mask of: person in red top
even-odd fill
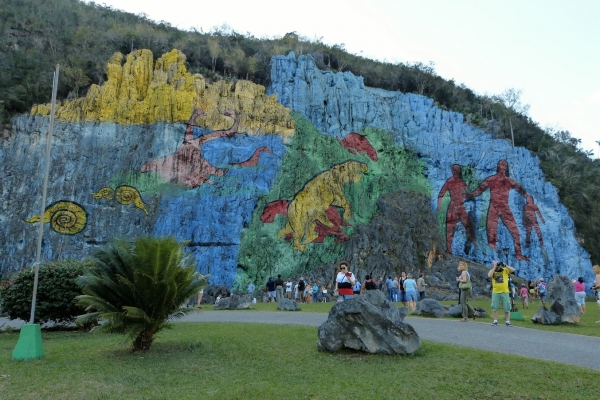
[[[339,292],[338,301],[340,302],[352,298],[354,293],[353,290],[353,286],[355,285],[356,279],[353,273],[348,270],[348,264],[345,260],[339,263],[339,271],[336,277],[335,288]]]
[[[582,314],[585,313],[585,299],[586,297],[584,280],[583,277],[579,277],[577,281],[573,281],[574,288],[575,294],[575,298]]]

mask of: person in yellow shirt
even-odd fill
[[[510,313],[511,307],[509,293],[509,275],[516,270],[512,267],[508,266],[501,262],[493,261],[492,263],[492,267],[488,273],[488,277],[492,279],[492,300],[491,305],[494,320],[491,325],[498,326],[498,311],[501,302],[505,315],[506,326],[511,327],[510,318]]]

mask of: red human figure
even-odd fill
[[[518,228],[513,214],[508,203],[509,199],[509,194],[511,189],[517,190],[520,194],[526,197],[528,193],[515,181],[509,177],[509,172],[507,160],[500,160],[497,165],[497,174],[487,177],[475,190],[469,197],[472,198],[480,195],[489,188],[490,192],[490,201],[487,218],[487,227],[488,245],[494,250],[496,250],[498,221],[501,219],[513,237],[517,260],[530,261],[527,257],[523,256],[521,251],[520,236]]]
[[[476,239],[474,230],[464,206],[464,202],[465,196],[470,192],[462,177],[460,165],[454,164],[452,167],[452,177],[447,180],[441,189],[438,196],[438,211],[440,211],[442,199],[447,191],[450,195],[450,203],[447,210],[446,217],[446,237],[447,245],[446,254],[452,254],[452,246],[453,238],[456,228],[456,224],[460,221],[466,229],[470,242],[475,243]]]
[[[525,244],[526,248],[530,248],[530,239],[532,226],[534,228],[537,234],[541,248],[544,246],[543,240],[540,228],[537,221],[537,215],[543,224],[545,224],[544,219],[538,207],[534,204],[534,200],[532,195],[526,196],[527,202],[524,207],[523,212],[523,223],[526,229],[526,237]]]

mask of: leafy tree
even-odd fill
[[[102,321],[106,323],[95,327],[93,331],[125,334],[131,342],[134,351],[140,350],[145,351],[149,349],[158,332],[171,326],[170,319],[181,317],[195,309],[183,307],[187,300],[198,293],[198,290],[206,285],[206,277],[196,274],[195,267],[195,259],[183,251],[184,244],[177,242],[173,237],[163,238],[141,237],[132,242],[122,239],[114,239],[96,252],[93,259],[94,267],[86,270],[84,275],[76,281],[82,286],[84,295],[78,296],[78,304],[87,308],[88,313],[77,318],[77,322],[83,323]]]
[[[76,316],[81,314],[83,309],[76,305],[75,297],[81,294],[81,288],[74,282],[82,274],[86,263],[75,260],[65,260],[45,263],[40,266],[38,280],[38,291],[36,301],[35,323],[42,323],[52,321],[58,323],[69,323],[74,321]],[[26,269],[16,274],[4,287],[0,288],[0,308],[12,319],[18,319],[29,320],[30,316],[34,279],[34,269]]]

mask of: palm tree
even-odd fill
[[[125,334],[132,344],[134,350],[148,350],[154,339],[157,332],[170,327],[172,318],[179,318],[195,309],[183,307],[187,300],[198,293],[199,289],[205,286],[207,277],[197,274],[195,270],[195,259],[183,251],[184,244],[178,243],[173,237],[163,238],[141,237],[132,242],[124,239],[116,239],[99,249],[94,255],[94,267],[86,270],[83,276],[79,277],[76,282],[83,288],[83,295],[77,297],[78,305],[87,307],[87,313],[78,317],[76,322],[83,323],[104,321],[92,331]]]

